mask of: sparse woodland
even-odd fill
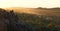
[[[0,9],[0,28],[1,26],[0,31],[60,31],[60,17],[56,16],[52,16],[42,15],[28,14],[22,13],[15,13],[14,10],[10,10],[8,13],[6,10]]]

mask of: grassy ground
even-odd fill
[[[19,23],[23,25],[25,25],[26,29],[25,27],[26,30],[30,29],[30,31],[32,30],[37,31],[37,30],[44,31],[60,31],[60,11],[58,10],[48,10],[36,9],[27,9],[25,12],[23,8],[23,11],[22,11],[18,9],[17,11],[17,9],[13,11],[18,15],[19,19]],[[20,13],[21,12],[23,13]]]

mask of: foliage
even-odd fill
[[[12,10],[9,12],[8,12],[5,10],[0,10],[0,21],[1,21],[5,22],[3,23],[7,25],[6,29],[7,27],[7,31],[60,31],[60,16],[58,17],[59,16],[54,16],[42,15],[29,14],[23,13],[16,13]]]
[[[42,30],[45,31],[49,30],[48,31],[50,30],[51,31],[56,31],[54,30],[60,31],[59,28],[60,30],[59,26],[60,28],[59,24],[60,26],[60,15],[59,17],[57,16],[53,16],[41,15],[37,15],[33,14],[35,15],[31,14],[27,14],[23,13],[21,14],[17,13],[18,16],[20,20],[19,21],[25,24],[25,23],[29,24],[32,28],[34,30],[38,30],[42,31]],[[40,30],[40,29],[41,29],[41,30]]]

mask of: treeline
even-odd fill
[[[31,14],[19,13],[15,13],[14,10],[10,10],[10,12],[8,12],[5,10],[0,10],[0,21],[2,21],[5,25],[6,23],[5,28],[5,30],[3,31],[60,31],[60,17],[56,16],[51,16],[41,15],[37,15],[33,14],[35,15]]]

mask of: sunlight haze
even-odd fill
[[[60,7],[60,0],[0,0],[0,8],[11,7],[25,7],[30,8],[43,7],[49,8],[56,7]]]

